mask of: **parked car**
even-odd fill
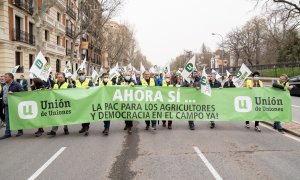
[[[300,96],[300,75],[293,77],[289,79],[289,84],[294,86],[294,87],[290,92],[291,95],[294,96]]]

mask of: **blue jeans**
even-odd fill
[[[11,135],[10,125],[9,118],[9,112],[8,105],[6,104],[4,104],[4,112],[5,116],[6,126],[5,135]]]
[[[110,121],[104,121],[104,128],[108,128],[109,130],[110,126]]]
[[[274,128],[280,130],[278,129],[282,129],[281,124],[281,122],[276,122],[275,120],[274,124]]]

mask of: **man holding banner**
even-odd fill
[[[144,79],[142,81],[142,86],[156,86],[155,82],[153,78],[150,78],[150,73],[149,71],[145,71],[144,74]],[[155,120],[151,120],[152,128],[154,130],[156,130],[156,125],[157,121]],[[145,121],[146,125],[145,130],[149,130],[150,125],[150,121],[148,120]]]
[[[182,84],[181,87],[191,87],[200,88],[201,84],[199,79],[196,80],[197,72],[195,69],[190,75],[189,78],[186,78]],[[195,130],[195,126],[194,121],[188,121],[190,130]],[[190,81],[188,83],[187,79],[188,80]]]
[[[219,82],[216,78],[216,74],[214,71],[212,74],[211,72],[211,77],[209,81],[211,89],[212,88],[222,88],[221,82]],[[210,127],[211,129],[215,128],[215,122],[213,121],[211,121],[211,125]]]
[[[90,80],[86,78],[85,72],[84,70],[80,70],[79,72],[78,70],[79,79],[76,80],[76,88],[84,88],[88,89],[89,87],[93,87],[93,82]],[[89,134],[89,127],[90,123],[82,123],[82,129],[78,132],[80,133],[84,133],[85,136],[88,136]]]
[[[128,71],[127,70],[124,74],[124,79],[123,79],[120,81],[119,81],[118,85],[125,86],[134,86],[136,84],[132,78],[131,73]],[[131,134],[132,133],[133,121],[127,120],[125,120],[125,125],[124,130],[128,130],[128,134]]]
[[[67,82],[63,73],[58,73],[57,76],[57,83],[54,85],[53,90],[58,90],[63,89],[72,88],[72,85],[71,85]],[[53,126],[51,131],[47,133],[47,135],[56,136],[56,133],[58,129],[58,126]],[[64,125],[64,134],[67,135],[69,134],[68,127],[67,125]]]
[[[15,92],[19,92],[23,91],[23,89],[21,85],[16,81],[14,79],[14,75],[11,73],[7,73],[4,75],[5,83],[6,83],[2,90],[1,94],[3,95],[4,112],[5,116],[6,126],[5,135],[0,138],[1,139],[5,139],[11,137],[10,122],[9,116],[8,101],[8,95],[13,93]],[[20,136],[23,135],[23,130],[18,130],[18,132],[16,136]]]
[[[102,81],[100,78],[98,84],[99,87],[108,86],[112,86],[112,82],[113,81],[109,80],[109,76],[108,73],[103,73],[102,76]],[[102,133],[107,136],[109,134],[110,122],[111,121],[104,121],[104,131],[103,129]]]

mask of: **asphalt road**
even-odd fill
[[[36,179],[70,179],[74,180],[89,179],[111,179],[116,180],[143,179],[215,179],[213,174],[214,170],[222,179],[300,179],[300,139],[292,139],[269,128],[262,126],[262,132],[257,132],[253,130],[254,123],[251,124],[251,129],[246,129],[243,123],[217,122],[216,129],[210,130],[208,122],[196,122],[196,131],[188,130],[187,122],[174,122],[173,131],[159,126],[157,131],[144,131],[144,122],[135,122],[134,127],[134,133],[130,135],[123,131],[124,122],[113,122],[109,136],[105,137],[101,134],[102,123],[91,124],[90,136],[86,137],[78,134],[79,126],[70,126],[70,135],[65,136],[61,127],[56,138],[50,138],[45,135],[38,138],[33,136],[33,130],[26,130],[24,135],[20,137],[14,137],[0,141],[0,179],[28,179],[40,168],[58,151],[63,147],[67,147],[47,167],[43,169]],[[207,161],[201,159],[200,155],[196,153],[195,148],[200,150]],[[209,170],[208,162],[211,166]],[[3,128],[0,133],[3,134]]]

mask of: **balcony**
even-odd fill
[[[31,15],[33,14],[33,8],[32,6],[33,0],[12,0],[12,4],[20,9],[24,10],[26,12]]]
[[[45,42],[44,46],[45,50],[49,52],[49,53],[58,54],[64,56],[65,54],[65,48],[57,45],[57,44],[50,42]]]
[[[52,18],[48,15],[45,16],[45,21],[48,26],[52,28],[56,27],[55,26],[55,22],[53,18]]]
[[[66,2],[65,4],[64,0],[57,0],[57,3],[58,7],[62,9],[63,10],[67,9],[66,8]]]
[[[71,56],[71,51],[72,53],[71,49],[66,48],[66,56]]]
[[[75,37],[74,36],[74,32],[71,28],[67,27],[66,28],[66,35],[70,37],[71,38]]]
[[[57,50],[60,54],[64,54],[65,50],[65,48],[60,46],[57,46]]]
[[[56,22],[56,29],[58,33],[65,34],[66,30],[65,26],[61,23],[60,22]]]
[[[67,4],[67,9],[66,13],[72,18],[75,20],[76,20],[76,14],[72,7],[68,5]]]
[[[14,41],[16,41],[25,43],[29,44],[33,46],[35,46],[35,39],[34,35],[30,33],[30,34],[21,30],[18,30],[14,29],[13,40]]]

